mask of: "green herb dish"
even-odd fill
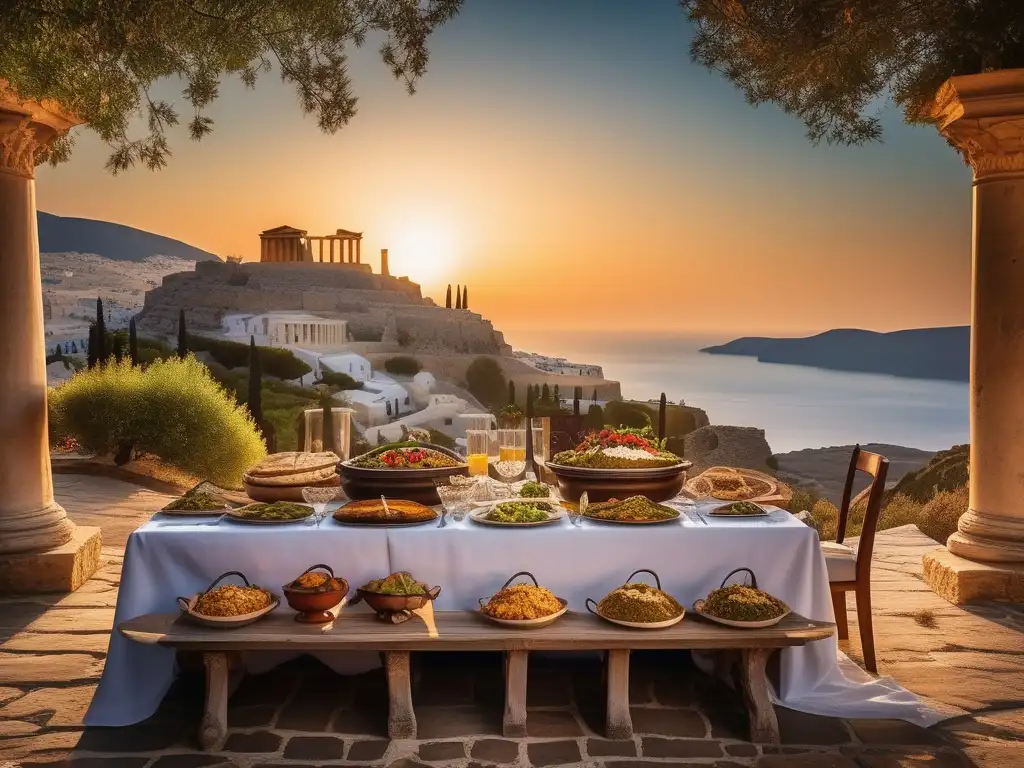
[[[229,507],[224,501],[202,491],[191,491],[183,496],[173,501],[166,506],[163,511],[218,511],[225,510]]]
[[[763,591],[747,585],[729,585],[712,591],[700,607],[700,613],[716,618],[737,622],[762,622],[780,619],[791,611],[784,602]]]
[[[378,594],[406,596],[411,595],[425,595],[429,590],[426,584],[416,581],[409,572],[396,572],[382,579],[373,580],[362,587],[361,590]]]
[[[650,523],[667,521],[679,518],[680,512],[652,501],[646,497],[637,495],[621,501],[615,500],[589,505],[584,516],[595,520],[624,523]]]
[[[278,501],[271,503],[256,503],[232,510],[228,513],[230,517],[243,521],[254,522],[287,522],[305,519],[313,513],[313,509],[309,506],[295,503]]]
[[[492,522],[517,524],[546,522],[550,519],[553,508],[547,503],[510,501],[498,504],[495,508],[485,515],[486,519]]]
[[[708,514],[715,516],[726,516],[741,517],[764,516],[768,514],[767,511],[758,504],[746,501],[740,501],[721,506],[711,510]]]
[[[550,497],[550,488],[546,484],[534,481],[526,481],[520,489],[519,495],[524,498],[546,498]]]
[[[607,595],[598,603],[589,598],[584,602],[588,610],[606,621],[630,627],[644,629],[659,629],[671,626],[683,618],[685,610],[672,596],[662,591],[659,577],[652,571],[644,569],[636,571],[628,577],[627,582]],[[641,582],[630,581],[640,573],[647,573],[654,576],[657,587]]]

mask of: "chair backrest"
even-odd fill
[[[858,547],[856,572],[858,580],[869,577],[873,545],[879,516],[880,516],[889,462],[887,458],[878,454],[862,450],[859,445],[854,448],[849,467],[838,522],[836,542],[841,544],[844,538],[853,494],[853,486],[857,471],[865,472],[872,477],[868,492],[866,512]]]

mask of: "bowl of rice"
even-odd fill
[[[190,597],[178,597],[177,602],[183,616],[193,622],[203,626],[215,628],[235,628],[253,623],[277,608],[280,602],[280,597],[266,589],[250,583],[243,573],[236,571],[230,571],[223,574],[213,581],[207,589]],[[232,584],[218,585],[229,576],[237,576],[244,582],[244,586]]]
[[[504,626],[523,629],[540,628],[550,625],[567,612],[568,608],[567,601],[557,597],[547,589],[540,586],[533,574],[524,571],[514,575],[506,581],[502,588],[489,599],[480,598],[479,602],[481,614],[492,622]],[[530,584],[512,584],[519,577],[527,577],[534,583]]]
[[[586,604],[588,610],[600,618],[617,625],[638,629],[662,629],[670,627],[682,620],[686,611],[673,597],[662,590],[660,580],[656,573],[647,569],[636,571],[627,578],[626,583],[611,592],[598,602],[588,598]],[[654,577],[656,586],[631,580],[640,573],[647,573]]]

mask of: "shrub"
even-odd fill
[[[389,358],[384,362],[384,367],[387,372],[396,375],[413,376],[421,371],[422,367],[419,361],[414,357],[402,355]]]
[[[342,390],[350,390],[361,389],[363,386],[362,382],[357,381],[352,377],[345,373],[336,372],[332,371],[321,363],[321,374],[318,382]]]
[[[248,412],[214,380],[205,366],[190,355],[185,359],[156,362],[145,369],[131,366],[130,362],[109,363],[78,374],[52,390],[49,397],[51,441],[72,437],[87,451],[100,454],[116,454],[129,446],[134,452],[151,454],[184,471],[223,486],[239,487],[243,473],[266,454],[265,446]]]
[[[941,491],[925,504],[917,523],[918,528],[924,533],[943,545],[952,533],[956,532],[959,518],[967,511],[969,502],[969,487],[965,485],[952,490]]]
[[[311,371],[310,366],[298,358],[290,351],[286,349],[261,346],[257,347],[262,374],[286,380],[298,379]],[[209,353],[215,360],[228,368],[244,367],[248,365],[249,345],[232,341],[188,335],[188,348],[192,351],[204,351]]]
[[[876,530],[881,531],[909,524],[917,524],[922,516],[923,508],[920,502],[904,494],[897,494],[884,506],[879,517]],[[838,533],[839,509],[827,499],[818,499],[810,510],[821,540],[834,540]],[[851,506],[846,526],[845,538],[860,536],[863,529],[866,507],[866,503],[862,501]],[[790,511],[796,512],[795,505],[791,502]]]
[[[506,404],[507,391],[507,384],[501,367],[498,362],[491,358],[482,356],[474,359],[467,369],[466,374],[467,389],[485,406],[492,409],[497,409]]]
[[[592,430],[601,430],[605,425],[605,419],[603,411],[599,405],[593,404],[588,409],[584,422],[586,428]]]
[[[606,404],[604,412],[606,423],[618,427],[642,428],[646,426],[652,426],[656,419],[656,413],[651,409],[641,404],[623,401],[611,401]]]

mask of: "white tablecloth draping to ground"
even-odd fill
[[[779,510],[764,520],[708,519],[707,526],[688,516],[672,524],[627,527],[589,522],[578,528],[564,520],[554,525],[519,530],[484,526],[468,521],[405,528],[371,529],[342,526],[329,519],[318,529],[302,525],[246,526],[224,520],[214,526],[155,519],[141,527],[128,539],[115,622],[154,612],[175,612],[175,595],[194,594],[225,570],[240,570],[257,583],[276,589],[316,562],[329,564],[354,587],[397,570],[408,570],[424,582],[443,585],[436,610],[474,610],[515,572],[527,570],[557,595],[568,600],[571,610],[584,611],[585,598],[600,599],[638,569],[656,570],[664,588],[687,607],[709,594],[733,568],[749,567],[757,574],[758,586],[785,601],[794,611],[815,620],[834,621],[826,570],[815,531]],[[927,726],[950,715],[936,711],[888,678],[874,679],[847,661],[832,638],[783,651],[780,702],[788,707],[818,715],[902,719]],[[152,715],[174,678],[173,652],[132,642],[113,634],[104,674],[86,719],[87,725],[127,725]],[[355,672],[356,662],[347,654],[332,654],[325,661],[343,672],[347,655]],[[361,658],[363,670],[376,660]]]

